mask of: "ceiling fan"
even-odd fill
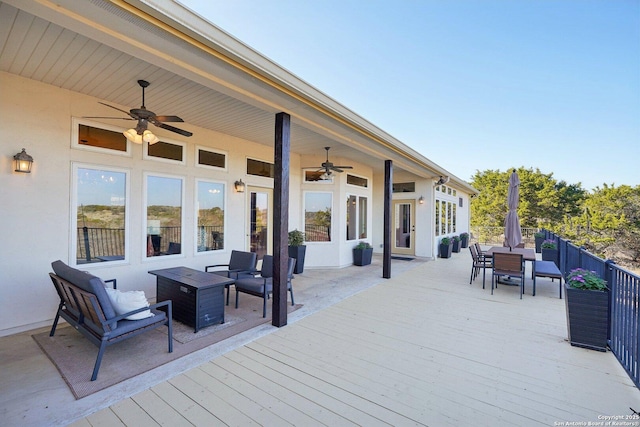
[[[321,168],[318,171],[324,170],[323,178],[326,179],[331,176],[333,171],[340,173],[343,172],[343,169],[352,169],[352,166],[338,166],[329,161],[329,156],[328,158],[330,147],[324,147],[326,151],[326,161],[321,164]]]
[[[138,83],[142,89],[142,104],[140,108],[134,108],[128,111],[123,110],[114,106],[99,101],[99,103],[119,111],[128,115],[128,118],[122,117],[86,117],[84,118],[107,119],[137,120],[137,125],[133,131],[138,135],[143,136],[147,130],[148,123],[151,123],[157,127],[171,131],[187,137],[193,136],[192,132],[186,131],[167,124],[164,122],[185,122],[180,117],[173,115],[157,115],[145,107],[145,88],[151,84],[144,80],[137,80]],[[127,134],[128,130],[124,135],[129,137]]]

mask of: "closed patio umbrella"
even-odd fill
[[[506,246],[513,248],[522,243],[522,235],[517,210],[519,202],[519,189],[520,181],[515,169],[514,169],[509,179],[509,184],[507,200],[509,209],[505,221],[505,242]]]

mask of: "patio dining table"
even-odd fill
[[[483,252],[483,255],[488,258],[492,258],[493,253],[514,253],[523,255],[523,259],[526,261],[530,261],[532,262],[536,260],[536,255],[534,249],[526,248],[512,248],[501,246],[494,246],[487,250]]]

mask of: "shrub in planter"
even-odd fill
[[[464,232],[460,234],[461,247],[463,248],[467,248],[468,247],[469,237],[469,233],[465,232]]]
[[[542,260],[548,261],[552,261],[559,267],[558,251],[557,246],[557,242],[551,239],[547,239],[542,242],[541,246]]]
[[[353,248],[354,265],[363,266],[371,264],[373,248],[369,243],[362,241]]]
[[[602,351],[606,351],[607,341],[609,310],[609,295],[606,281],[599,277],[596,272],[579,268],[571,271],[567,277],[565,284],[566,291],[565,295],[568,335],[571,345]]]
[[[458,235],[454,235],[452,239],[452,252],[459,253],[460,251],[460,244],[461,240],[459,236]]]
[[[304,240],[305,238],[304,233],[296,229],[288,233],[288,251],[289,257],[296,259],[296,263],[294,273],[299,274],[303,272],[305,259],[306,250],[306,246],[304,244]]]
[[[545,233],[543,232],[536,232],[535,234],[534,232],[535,249],[536,253],[541,253],[541,245],[545,238]]]
[[[448,237],[443,237],[440,241],[439,250],[439,254],[441,258],[451,258],[452,243],[451,239]]]

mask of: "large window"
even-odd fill
[[[153,175],[149,174],[146,178],[146,253],[146,257],[181,254],[183,189],[183,180],[179,178]]]
[[[347,240],[354,240],[367,238],[367,198],[361,196],[351,195],[347,197],[346,215],[347,215],[346,221],[347,227],[346,233]]]
[[[87,166],[74,164],[73,171],[74,183],[74,206],[75,216],[72,220],[74,233],[73,246],[75,252],[72,257],[76,259],[77,264],[120,261],[125,259],[127,246],[126,242],[128,186],[128,172],[124,170]]]
[[[435,236],[453,233],[457,231],[456,221],[457,219],[457,207],[456,202],[436,199],[435,208]]]
[[[304,217],[305,227],[305,240],[311,242],[326,242],[331,241],[332,200],[332,193],[324,192],[307,192],[304,199],[305,207],[305,213]]]
[[[197,195],[197,203],[196,210],[197,220],[196,233],[197,251],[201,252],[224,249],[224,211],[225,189],[225,184],[201,180],[196,181]]]

